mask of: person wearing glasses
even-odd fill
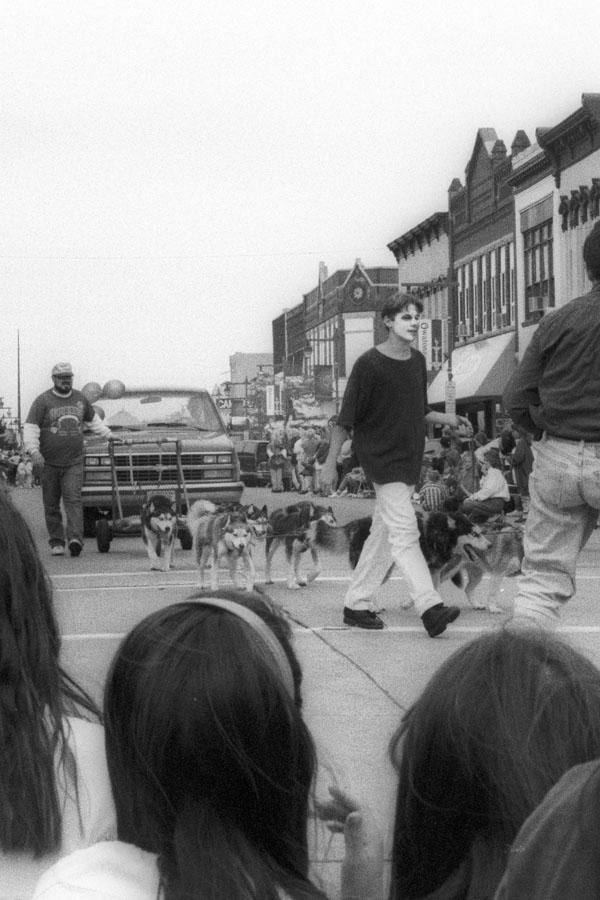
[[[84,394],[73,388],[73,372],[70,362],[56,363],[52,370],[53,387],[40,395],[33,402],[23,429],[24,451],[30,454],[34,466],[41,470],[42,493],[46,526],[52,555],[62,557],[65,553],[65,531],[61,508],[62,499],[66,520],[66,539],[71,557],[79,556],[83,547],[83,519],[82,490],[84,457],[83,432],[84,426],[95,434],[105,438],[113,437],[110,428],[105,424]]]
[[[357,360],[349,377],[337,423],[332,433],[328,458],[321,472],[322,490],[330,494],[337,482],[336,461],[343,442],[352,430],[354,450],[368,480],[373,483],[376,499],[372,526],[345,598],[343,620],[345,624],[368,629],[383,629],[384,623],[375,611],[374,595],[385,579],[390,568],[395,562],[404,576],[409,594],[429,636],[436,637],[459,615],[459,608],[445,606],[433,585],[428,568],[420,548],[417,520],[411,499],[418,481],[425,447],[426,423],[435,423],[455,428],[461,425],[471,428],[468,418],[430,410],[427,401],[427,375],[425,358],[413,346],[424,307],[413,295],[402,294],[387,302],[380,312],[388,332],[386,340],[361,355]]]

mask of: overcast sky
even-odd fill
[[[368,0],[292,0],[147,0],[15,0],[0,3],[0,266],[1,313],[0,394],[16,413],[17,335],[20,331],[23,419],[34,396],[49,386],[52,363],[65,359],[74,365],[76,386],[118,378],[128,384],[183,384],[209,387],[226,378],[231,353],[271,351],[271,320],[316,285],[319,259],[333,272],[361,258],[365,266],[396,264],[386,244],[446,205],[449,182],[463,176],[479,127],[494,127],[508,149],[519,127],[534,140],[536,126],[554,125],[579,107],[582,92],[600,92],[597,38],[600,15],[598,0],[494,2],[487,0]]]

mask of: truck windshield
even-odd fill
[[[127,392],[121,397],[117,399],[102,397],[94,404],[94,408],[109,427],[115,431],[131,430],[136,431],[151,428],[181,428],[222,433],[224,429],[222,421],[208,393],[204,392],[162,392],[153,390],[148,392]]]

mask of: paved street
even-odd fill
[[[484,629],[496,627],[497,619],[487,613],[467,609],[462,594],[451,585],[443,585],[443,597],[462,606],[461,618],[439,639],[429,639],[414,612],[401,610],[402,580],[394,577],[380,593],[387,628],[381,633],[346,628],[341,621],[342,597],[351,572],[346,559],[323,553],[323,573],[316,583],[295,592],[284,586],[284,553],[279,550],[274,563],[275,584],[270,587],[270,595],[284,606],[294,623],[296,647],[304,669],[306,717],[318,747],[320,767],[317,795],[322,795],[333,777],[369,801],[387,834],[393,813],[394,773],[387,759],[387,744],[402,715],[436,667],[456,648]],[[151,572],[140,537],[115,537],[108,554],[99,554],[94,541],[88,539],[80,559],[50,557],[38,490],[15,490],[12,497],[28,518],[54,584],[57,609],[63,635],[64,665],[100,700],[104,678],[111,656],[123,633],[149,611],[186,597],[197,584],[197,573],[192,564],[191,553],[176,549],[176,569],[169,573]],[[600,666],[600,531],[596,531],[581,558],[578,573],[579,594],[563,614],[561,631]],[[325,834],[316,832],[311,854],[328,886],[336,881],[342,846],[340,837],[330,842]],[[373,500],[336,498],[331,501],[341,524],[371,511]],[[267,503],[270,509],[294,500],[297,495],[273,495],[263,489],[245,489],[243,502]],[[515,579],[505,579],[502,603],[509,607],[516,587]],[[257,561],[259,579],[264,569],[260,555]]]

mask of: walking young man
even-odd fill
[[[24,446],[34,463],[41,471],[42,493],[46,525],[49,535],[51,554],[56,556],[65,554],[65,536],[61,508],[61,498],[66,516],[66,536],[71,556],[78,557],[83,547],[83,521],[82,490],[84,462],[83,455],[83,431],[84,425],[95,434],[105,438],[112,437],[112,433],[85,396],[73,388],[73,371],[70,363],[57,363],[52,370],[53,387],[36,398],[32,405],[23,429]]]
[[[578,557],[597,523],[600,503],[600,223],[597,223],[583,242],[583,259],[593,287],[590,292],[567,303],[542,318],[504,394],[504,405],[514,424],[532,433],[535,462],[529,482],[529,508],[524,537],[524,556],[513,618],[531,620],[550,628],[558,624],[561,605],[575,593],[575,568]]]
[[[328,457],[321,474],[323,491],[329,493],[337,483],[336,460],[343,442],[353,429],[353,447],[366,476],[373,484],[376,497],[372,526],[345,598],[343,619],[346,624],[368,629],[381,629],[385,625],[374,609],[373,596],[383,582],[392,562],[397,565],[405,578],[411,598],[428,634],[436,638],[459,614],[459,608],[445,606],[433,586],[428,567],[420,549],[418,525],[411,499],[420,474],[424,451],[427,422],[471,427],[467,418],[429,410],[427,403],[427,379],[425,358],[411,346],[416,336],[423,307],[412,295],[400,295],[385,305],[380,314],[388,331],[387,339],[358,358],[349,377],[337,425],[333,429]]]

